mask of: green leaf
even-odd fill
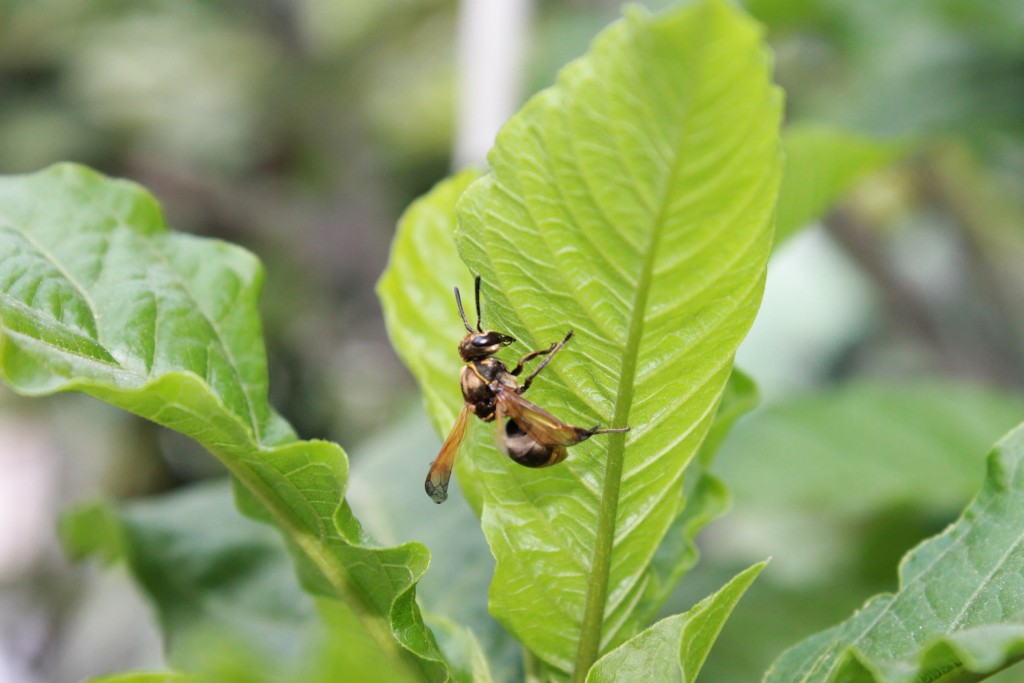
[[[133,672],[129,673],[124,673],[108,675],[87,679],[86,683],[182,683],[189,679],[185,676],[175,673],[161,672]]]
[[[170,494],[116,506],[106,503],[89,504],[64,516],[61,525],[62,541],[78,555],[98,553],[109,559],[123,560],[140,587],[154,604],[167,645],[169,661],[176,669],[216,681],[227,666],[238,680],[332,680],[331,671],[345,670],[348,680],[405,679],[405,672],[365,640],[367,635],[344,624],[352,620],[335,601],[316,601],[302,590],[294,574],[285,544],[271,529],[240,516],[234,508],[227,481],[197,485]]]
[[[523,343],[516,350],[543,348],[573,329],[577,335],[530,390],[531,399],[572,424],[633,425],[629,436],[596,437],[573,449],[566,463],[541,472],[520,468],[485,444],[493,426],[473,429],[474,453],[462,459],[458,473],[471,498],[483,501],[483,526],[498,564],[491,590],[491,611],[542,660],[561,672],[574,671],[579,680],[599,653],[625,640],[639,629],[635,605],[647,589],[653,556],[685,506],[683,474],[708,431],[731,370],[733,355],[759,306],[781,164],[778,139],[779,93],[769,82],[769,62],[758,27],[727,4],[711,0],[654,18],[635,11],[598,37],[587,56],[564,69],[556,86],[537,95],[503,129],[490,159],[493,172],[472,185],[460,198],[458,242],[466,263],[484,277],[485,325],[506,331]]]
[[[888,683],[909,683],[949,676],[951,680],[975,680],[1019,660],[1024,652],[1024,546],[1021,542],[1021,529],[1024,525],[1024,428],[1018,428],[997,445],[988,462],[988,475],[980,493],[954,525],[909,553],[900,565],[900,591],[875,597],[845,623],[812,637],[782,655],[765,677],[765,681],[876,681]]]
[[[684,509],[665,535],[651,562],[647,589],[637,606],[637,618],[642,623],[648,622],[662,606],[679,581],[698,562],[699,552],[694,540],[702,529],[728,509],[731,498],[724,484],[706,469],[711,463],[722,440],[736,419],[756,405],[758,398],[755,384],[744,372],[734,368],[707,436],[701,445],[697,460],[690,464],[684,480],[686,500]]]
[[[982,484],[981,459],[993,441],[1020,421],[1024,408],[1021,398],[973,384],[934,380],[896,385],[877,382],[858,382],[827,391],[792,398],[766,407],[739,423],[724,442],[714,470],[731,485],[740,508],[782,508],[857,517],[904,504],[937,514],[957,509]]]
[[[458,197],[479,174],[469,170],[441,183],[429,193],[412,204],[400,221],[388,267],[377,288],[394,345],[421,385],[438,434],[444,436],[454,420],[462,398],[455,380],[462,365],[454,348],[462,324],[451,293],[451,282],[471,283],[469,272],[458,257],[452,238],[455,227],[455,207]],[[645,622],[655,614],[679,579],[695,564],[699,555],[693,541],[699,531],[728,508],[728,494],[718,479],[694,465],[686,478],[686,505],[666,534],[653,559],[646,588],[637,605],[636,621]],[[757,405],[757,390],[752,380],[742,372],[733,370],[712,425],[699,453],[702,465],[709,465],[722,439],[737,418]],[[455,514],[450,512],[440,524],[417,516],[415,502],[403,499],[403,504],[374,505],[373,518],[390,517],[392,525],[410,523],[402,520],[421,520],[411,537],[423,539],[441,527],[445,539],[460,533],[447,531]],[[396,478],[386,452],[362,458],[360,468],[384,470],[371,475],[375,490]],[[460,623],[473,622],[480,629],[490,630],[477,617],[463,609],[471,600],[463,599],[456,606]],[[433,562],[444,564],[450,560],[451,548]],[[450,609],[426,595],[427,605],[437,604],[437,608]],[[479,499],[473,504],[479,515]],[[437,579],[426,578],[427,583],[436,583]]]
[[[391,548],[374,547],[343,503],[348,468],[345,455],[335,443],[296,440],[290,428],[268,405],[266,364],[256,307],[261,271],[253,255],[229,244],[166,231],[156,200],[132,183],[110,180],[81,167],[63,164],[34,175],[0,177],[0,374],[14,390],[30,396],[77,389],[195,438],[221,460],[239,484],[240,502],[248,513],[272,520],[285,532],[307,589],[344,602],[374,645],[403,666],[408,677],[442,681],[447,675],[439,653],[415,606],[415,584],[428,565],[428,551],[417,543]]]
[[[438,515],[436,503],[420,493],[428,461],[440,448],[441,442],[422,410],[414,409],[390,424],[387,430],[354,448],[349,500],[370,533],[383,542],[390,544],[416,538],[432,549],[431,568],[418,584],[417,597],[455,677],[459,677],[459,662],[473,662],[473,654],[465,649],[466,639],[448,627],[438,628],[438,624],[451,622],[469,630],[488,656],[488,667],[497,681],[521,680],[523,653],[518,644],[487,611],[487,591],[494,569],[494,563],[476,516],[464,502],[459,489],[452,487],[443,515]],[[448,649],[450,645],[458,646],[456,651]],[[451,384],[450,374],[445,383]]]
[[[695,680],[722,627],[741,597],[767,563],[759,563],[740,573],[721,589],[703,600],[686,613],[666,618],[643,631],[601,658],[591,670],[586,680],[590,683],[645,680],[650,678],[653,672],[658,672],[658,681],[686,683]]]
[[[196,659],[205,654],[189,650],[214,632],[225,640],[235,641],[274,658],[278,664],[297,664],[296,657],[307,655],[304,646],[322,631],[313,598],[302,591],[294,575],[285,546],[274,530],[240,516],[233,505],[227,481],[193,486],[175,493],[116,506],[108,503],[94,503],[71,511],[61,519],[61,541],[79,558],[91,553],[126,563],[136,581],[154,603],[168,647],[169,662],[181,671],[196,670]]]
[[[786,165],[779,194],[776,228],[776,245],[781,244],[806,224],[822,217],[826,210],[857,182],[872,172],[891,164],[911,148],[906,141],[883,140],[821,124],[795,124],[784,128],[783,141],[786,157]]]
[[[669,602],[678,609],[734,573],[735,567],[767,555],[774,556],[773,566],[731,619],[703,672],[711,680],[756,681],[784,649],[850,614],[870,596],[896,586],[895,565],[908,550],[945,527],[982,484],[984,455],[998,438],[1022,420],[1024,402],[1017,396],[971,383],[933,380],[904,381],[899,384],[864,380],[781,400],[741,420],[724,442],[713,470],[734,490],[736,508],[715,530],[715,542],[706,557]]]
[[[591,54],[565,71],[556,87],[536,97],[503,131],[491,160],[495,171],[466,190],[466,175],[440,186],[406,212],[379,290],[394,345],[424,388],[431,415],[443,435],[462,404],[457,381],[460,364],[454,347],[464,331],[449,288],[454,284],[470,292],[471,272],[484,275],[484,323],[519,337],[518,353],[547,345],[573,327],[578,334],[530,389],[531,399],[576,424],[608,423],[615,410],[635,427],[626,464],[621,440],[596,438],[574,448],[567,463],[540,472],[517,467],[493,448],[493,427],[474,422],[456,465],[457,480],[479,514],[499,564],[491,595],[491,611],[545,661],[564,672],[572,669],[582,632],[593,647],[605,615],[604,650],[633,635],[685,555],[684,543],[675,542],[665,565],[653,566],[663,539],[699,525],[723,494],[710,482],[686,517],[683,473],[710,427],[730,373],[733,353],[757,309],[771,237],[771,215],[780,171],[777,92],[767,81],[767,60],[755,25],[720,3],[710,2],[662,18],[634,14],[599,37]],[[591,572],[593,548],[599,537],[606,546],[602,564],[611,560],[611,511],[617,503],[620,521],[611,584],[617,587],[606,606],[608,576]],[[453,204],[458,198],[462,252],[472,267],[468,272],[450,249]],[[583,626],[585,597],[592,582],[596,617]],[[590,171],[588,193],[582,192],[580,164]],[[606,461],[625,468],[605,476]],[[614,489],[601,504],[603,480]],[[522,179],[535,179],[537,184],[519,188]],[[625,148],[616,135],[631,136]]]

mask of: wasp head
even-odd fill
[[[457,287],[453,289],[461,318],[468,333],[459,344],[459,352],[464,363],[484,359],[497,353],[501,347],[508,346],[516,341],[513,337],[494,331],[481,329],[481,309],[480,300],[481,276],[475,276],[475,297],[477,317],[477,322],[475,330],[470,326],[463,307],[460,293]]]
[[[459,354],[464,362],[482,359],[496,354],[502,347],[510,345],[516,341],[513,337],[494,331],[486,331],[478,332],[474,331],[464,337],[459,346]]]

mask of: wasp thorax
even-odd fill
[[[517,341],[513,338],[496,331],[473,332],[462,339],[459,345],[459,352],[463,361],[468,362],[474,360],[479,360],[493,355],[499,351],[501,347],[506,346]]]

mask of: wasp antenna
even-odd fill
[[[477,317],[477,332],[483,332],[481,324],[482,320],[480,297],[482,278],[479,274],[475,279],[475,294]]]
[[[454,290],[455,297],[461,318],[462,318],[465,327],[469,333],[473,333],[473,330],[470,326],[466,317],[462,303],[460,293],[458,287],[455,287]]]

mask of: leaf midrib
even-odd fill
[[[583,620],[573,678],[574,683],[582,683],[599,653],[614,542],[619,493],[624,466],[625,434],[613,434],[609,440],[608,450],[591,573],[591,578],[585,600]],[[633,400],[633,392],[640,347],[644,326],[644,317],[653,274],[656,252],[667,220],[668,196],[679,169],[680,149],[685,138],[681,126],[676,133],[677,138],[672,146],[675,163],[670,165],[667,177],[658,194],[658,211],[645,247],[644,259],[636,289],[621,368],[612,426],[623,426],[627,424]]]
[[[573,683],[582,683],[599,655],[615,537],[615,532],[619,495],[624,467],[625,434],[612,434],[609,443],[590,582],[586,596],[578,651],[572,678]],[[691,119],[684,115],[695,106],[695,100],[687,99],[680,104],[679,126],[672,131],[671,159],[665,179],[657,194],[657,213],[645,246],[644,259],[637,284],[623,357],[612,425],[622,426],[627,424],[634,397],[634,386],[647,306],[658,248],[667,222],[670,205],[669,197],[681,170],[682,148],[688,140],[686,122]],[[704,70],[705,52],[702,45],[698,45],[698,53],[693,56],[694,74]],[[693,82],[702,81],[695,75]]]

